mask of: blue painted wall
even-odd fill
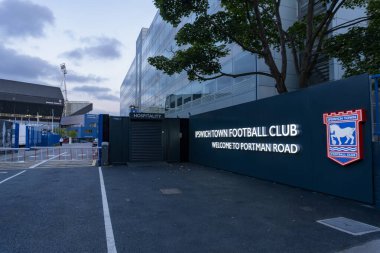
[[[303,90],[218,110],[190,117],[190,161],[196,163],[277,182],[373,204],[374,200],[372,145],[372,132],[370,106],[370,88],[368,75],[361,75],[344,80],[316,86]],[[364,159],[360,161],[347,166],[342,166],[330,160],[326,154],[326,127],[323,123],[323,113],[347,110],[364,109],[367,113],[367,119],[363,126],[364,136]],[[266,126],[288,124],[300,124],[302,133],[298,136],[293,137],[233,138],[195,138],[194,133],[199,130],[222,129],[256,126]],[[302,146],[301,152],[297,154],[288,154],[218,149],[212,149],[211,141],[221,141],[283,143],[295,143]]]
[[[99,116],[95,114],[85,114],[83,119],[82,126],[74,127],[69,127],[67,128],[69,131],[74,130],[78,133],[76,138],[83,139],[90,139],[97,138],[98,136],[98,118]]]

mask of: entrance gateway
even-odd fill
[[[187,119],[166,119],[162,116],[141,114],[124,117],[109,117],[110,164],[125,163],[132,161],[185,161],[181,156],[189,154],[189,161],[194,163],[306,189],[346,198],[374,205],[380,206],[380,151],[378,126],[380,117],[378,102],[373,109],[371,98],[379,96],[378,89],[373,90],[373,80],[367,75],[360,75],[351,78],[315,86],[302,90],[191,116]],[[188,135],[189,145],[185,139]]]
[[[164,114],[152,113],[130,113],[128,117],[119,117],[104,115],[100,118],[100,124],[103,125],[103,141],[109,141],[109,162],[112,164],[125,164],[129,162],[152,162],[163,161],[174,162],[187,161],[188,145],[188,119],[177,119],[165,118]]]
[[[131,113],[129,119],[130,117],[129,146],[129,161],[133,162],[148,161],[163,161],[163,150],[162,135],[163,127],[162,121],[164,118],[164,114],[142,113]]]

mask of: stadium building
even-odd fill
[[[131,109],[136,107],[140,112],[157,113],[165,113],[166,118],[184,117],[223,108],[272,96],[278,94],[275,88],[275,83],[273,79],[265,76],[247,76],[236,78],[224,77],[203,82],[189,82],[186,72],[170,76],[156,69],[148,63],[147,59],[153,56],[162,55],[170,57],[172,50],[178,49],[174,39],[177,32],[184,24],[192,21],[195,17],[184,18],[178,27],[173,27],[161,18],[158,11],[149,28],[142,28],[136,42],[136,55],[124,79],[120,89],[120,116],[128,116]],[[245,72],[253,71],[270,72],[264,61],[255,55],[244,51],[236,44],[230,44],[230,54],[222,60],[223,71],[235,74]],[[312,77],[311,82],[316,83],[341,79],[344,72],[336,60],[330,60],[321,56]],[[280,9],[285,29],[304,16],[307,10],[307,0],[287,0],[281,2]],[[333,22],[333,27],[363,15],[364,9],[344,10],[338,12]],[[291,58],[288,58],[287,86],[290,92],[298,89],[298,78]],[[215,12],[221,9],[219,0],[210,1],[210,12]],[[316,13],[324,12],[326,7],[319,3],[315,8]]]
[[[93,105],[91,102],[83,101],[66,101],[65,107],[66,105],[65,112],[67,116],[83,115],[93,110]]]
[[[25,124],[36,123],[42,124],[51,129],[53,123],[56,127],[61,119],[64,107],[64,99],[60,88],[51,86],[28,83],[8,80],[0,79],[0,118],[2,119],[20,122]]]

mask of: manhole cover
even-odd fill
[[[349,234],[354,235],[361,235],[369,233],[374,232],[380,231],[380,228],[364,223],[350,219],[343,217],[338,217],[334,218],[321,220],[318,220],[317,222],[330,227]]]
[[[183,192],[177,188],[168,188],[166,189],[160,189],[160,192],[165,195],[181,194]]]

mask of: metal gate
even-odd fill
[[[130,138],[129,147],[130,161],[134,162],[141,161],[163,161],[163,156],[162,133],[162,121],[131,121],[129,134]]]
[[[25,168],[34,168],[47,167],[51,168],[66,167],[87,167],[95,165],[96,161],[98,158],[98,148],[84,143],[85,144],[75,144],[52,147],[43,147],[21,148],[0,148],[0,169]]]

